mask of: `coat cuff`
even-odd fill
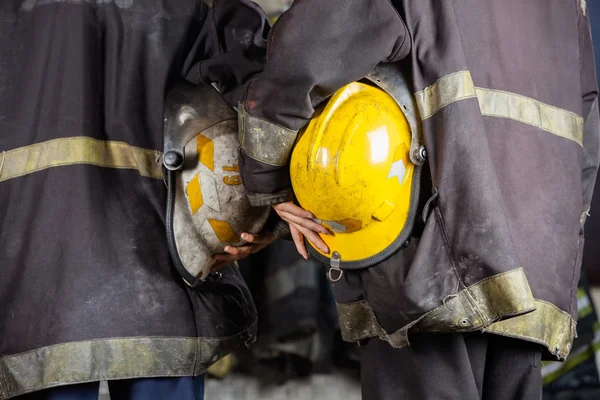
[[[257,207],[274,205],[295,200],[294,199],[294,195],[292,189],[287,189],[280,192],[271,194],[255,193],[248,192],[247,196],[251,205]]]
[[[277,167],[282,167],[287,165],[294,144],[299,131],[291,130],[247,113],[242,102],[240,103],[238,110],[239,142],[245,154],[255,160],[262,163]]]

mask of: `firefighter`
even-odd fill
[[[187,282],[177,273],[170,258],[165,227],[166,191],[162,157],[165,96],[181,81],[215,86],[230,106],[237,105],[249,79],[264,67],[268,22],[259,7],[247,0],[105,0],[101,1],[23,0],[0,3],[0,272],[0,399],[98,399],[98,381],[108,380],[112,399],[202,399],[204,370],[228,352],[253,340],[257,315],[248,289],[235,267],[223,267],[218,274],[201,275],[203,282]],[[250,243],[239,248],[225,247],[214,267],[228,264],[269,244],[273,235],[236,231],[235,236]],[[201,161],[208,156],[218,169],[211,177],[221,177],[225,168],[230,182],[239,182],[236,165],[223,165],[217,148],[223,144],[205,136],[197,140]],[[231,207],[213,191],[204,193],[204,201],[211,206],[220,200],[224,211]],[[211,235],[229,234],[223,221],[215,221]],[[235,112],[230,142],[236,143]],[[202,194],[196,190],[193,204],[198,205]]]
[[[306,239],[313,254],[328,263],[344,338],[362,344],[363,399],[541,399],[541,359],[565,360],[571,349],[577,317],[577,289],[586,222],[599,161],[599,124],[596,77],[585,1],[512,0],[394,1],[301,0],[294,3],[272,28],[265,69],[252,80],[240,108],[241,174],[253,205],[271,204],[289,225],[299,252],[307,258]]]

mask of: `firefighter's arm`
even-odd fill
[[[298,132],[312,116],[316,106],[344,85],[363,78],[380,62],[391,62],[404,58],[410,50],[410,40],[406,27],[389,0],[352,1],[344,0],[296,0],[290,9],[282,15],[271,31],[269,37],[267,61],[264,71],[256,76],[249,85],[244,102],[239,106],[240,134],[240,166],[243,182],[249,192],[250,201],[256,205],[278,204],[291,200],[292,194],[288,166],[289,157]]]
[[[600,161],[600,119],[598,99],[598,92],[594,60],[594,55],[589,23],[588,18],[582,12],[579,21],[581,73],[581,79],[584,123],[582,179],[583,211],[581,219],[581,227],[583,228],[589,212]]]
[[[204,0],[207,10],[200,33],[194,43],[184,64],[183,75],[192,83],[214,84],[227,102],[233,107],[237,106],[251,78],[263,69],[266,58],[266,48],[269,23],[261,8],[250,0]]]

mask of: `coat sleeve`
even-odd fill
[[[396,61],[406,57],[410,49],[410,39],[405,25],[396,10],[388,0],[296,0],[290,9],[281,16],[269,35],[267,61],[264,71],[256,76],[250,83],[243,104],[239,106],[240,128],[240,166],[242,177],[252,203],[256,205],[276,204],[292,199],[288,162],[298,131],[307,124],[315,111],[315,107],[344,85],[363,78],[379,63]]]
[[[589,21],[582,9],[579,22],[581,73],[582,101],[582,109],[584,120],[583,147],[582,182],[583,213],[581,219],[582,230],[589,213],[600,161],[600,118],[598,100],[598,91],[593,48],[590,30]]]
[[[183,76],[192,83],[203,83],[215,85],[228,103],[233,107],[237,107],[251,78],[263,69],[266,59],[266,51],[267,37],[270,27],[267,19],[261,8],[250,0],[203,0],[206,11],[199,34],[192,38],[193,42],[183,68]]]

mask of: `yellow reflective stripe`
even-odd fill
[[[461,100],[476,97],[476,92],[474,84],[469,71],[462,71],[445,76],[434,83],[434,84],[415,94],[417,104],[422,120],[430,118],[440,110],[448,105]]]
[[[509,119],[534,126],[555,135],[574,141],[582,146],[583,138],[583,119],[574,113],[548,105],[533,99],[517,94],[496,90],[477,88],[476,89],[482,115]]]
[[[536,127],[560,137],[568,139],[582,145],[583,139],[583,119],[575,113],[546,104],[534,99],[514,93],[498,90],[475,87],[469,71],[461,71],[446,76],[440,79],[434,84],[415,94],[417,103],[422,119],[426,120],[448,105],[461,100],[477,97],[482,115],[513,120]]]
[[[2,169],[0,169],[0,182],[54,167],[78,164],[86,164],[109,168],[126,169],[135,169],[143,176],[160,179],[164,178],[161,160],[161,153],[156,150],[145,149],[133,146],[123,142],[97,140],[89,137],[71,137],[52,140],[4,152]]]

